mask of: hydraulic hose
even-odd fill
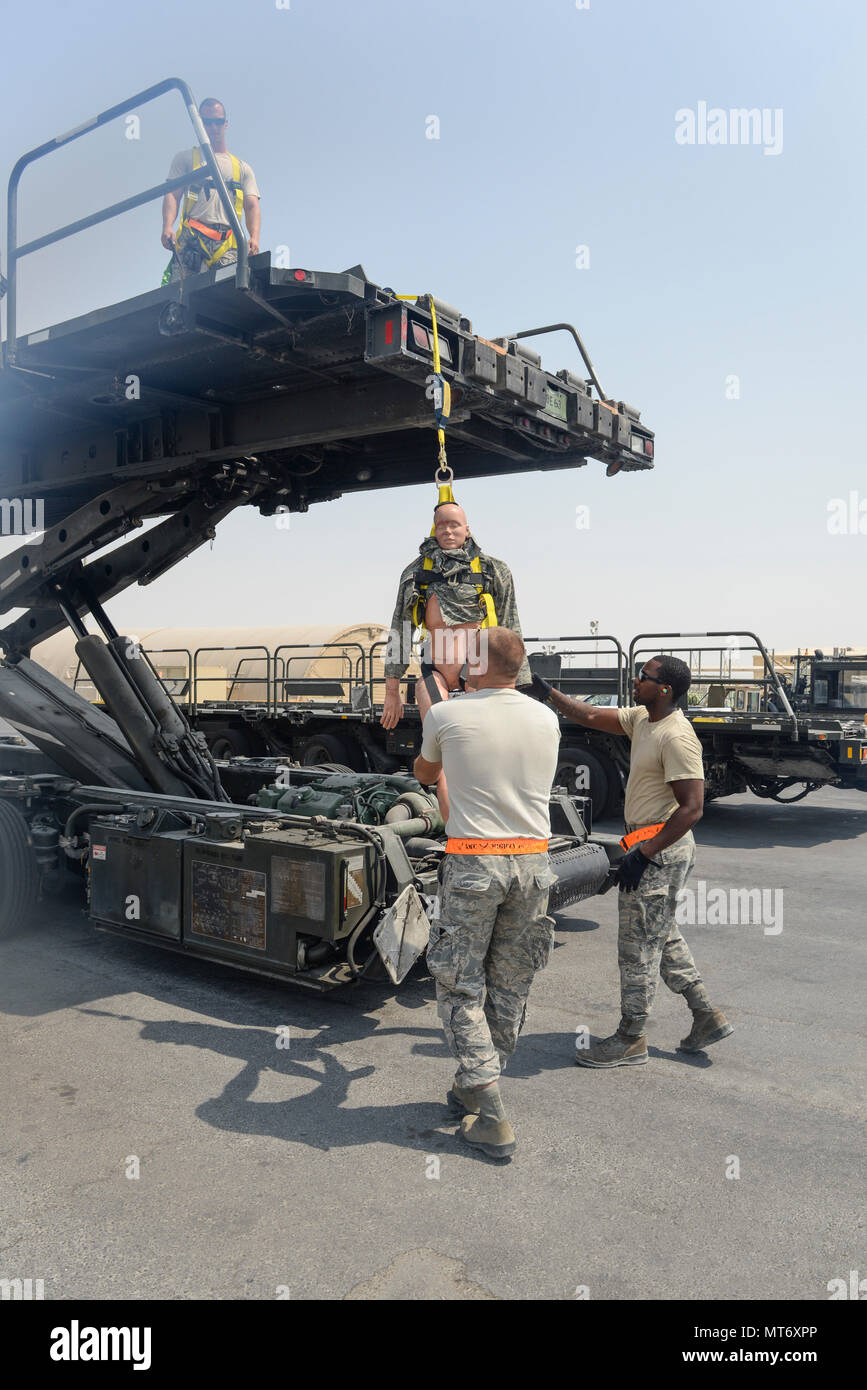
[[[355,963],[355,947],[363,932],[375,916],[379,909],[385,906],[385,887],[387,879],[387,873],[385,865],[385,855],[380,839],[365,827],[354,822],[337,822],[341,830],[349,831],[370,842],[374,847],[377,858],[378,879],[374,900],[370,907],[353,930],[347,941],[346,956],[353,980],[358,980],[369,961],[361,968]]]
[[[68,817],[64,827],[62,844],[66,855],[70,858],[76,857],[69,850],[68,846],[64,841],[70,840],[73,836],[73,829],[78,819],[84,815],[96,813],[105,814],[122,814],[127,809],[124,803],[87,803],[75,808]]]

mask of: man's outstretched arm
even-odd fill
[[[592,706],[585,702],[565,695],[536,676],[533,685],[548,686],[547,702],[560,714],[566,718],[583,726],[625,736],[626,732],[621,723],[616,708],[604,706]]]

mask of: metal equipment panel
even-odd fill
[[[182,870],[183,844],[188,832],[167,832],[155,835],[96,821],[91,826],[90,893],[90,916],[95,920],[136,932],[151,933],[178,941],[181,936]]]
[[[197,858],[195,848],[191,853],[190,875],[191,885],[189,928],[191,935],[203,936],[260,951],[266,950],[267,895],[265,875],[242,867]]]

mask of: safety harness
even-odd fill
[[[445,426],[449,417],[451,400],[449,383],[442,377],[436,311],[433,295],[427,295],[431,314],[434,375],[431,389],[439,445],[438,462],[434,480],[438,487],[438,505],[455,502],[452,485],[454,474],[447,461],[445,443]],[[483,567],[481,557],[476,555],[470,562],[468,569],[471,574],[481,576],[483,582],[475,584],[482,616],[480,628],[496,627],[498,623],[494,602],[490,592],[493,575],[487,567]],[[433,561],[428,555],[415,573],[414,580],[417,595],[413,607],[413,624],[425,634],[424,617],[429,580],[425,580],[424,572],[433,571]],[[466,569],[454,579],[458,583],[473,582]],[[430,537],[435,536],[435,521],[431,527]]]
[[[487,565],[483,565],[481,556],[476,556],[466,565],[456,571],[450,578],[455,584],[474,583],[473,576],[480,576],[482,582],[476,582],[475,586],[482,615],[481,628],[498,626],[497,617],[492,596],[489,591],[493,581],[493,572]],[[433,561],[428,555],[416,570],[413,577],[416,596],[413,606],[413,622],[415,627],[426,631],[424,624],[427,591],[431,581],[425,577],[433,568]]]
[[[185,229],[189,238],[197,243],[205,259],[203,269],[211,268],[231,249],[236,249],[237,243],[231,228],[214,228],[191,218],[190,214],[199,196],[197,192],[186,190],[177,240],[178,245]],[[225,181],[229,190],[233,193],[235,214],[240,219],[243,212],[244,198],[239,160],[231,153],[232,178]],[[200,147],[195,147],[193,151],[193,171],[199,170],[203,164]],[[209,195],[215,191],[213,183],[205,183],[201,191]]]

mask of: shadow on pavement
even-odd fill
[[[563,933],[581,934],[598,930],[601,924],[596,920],[582,917],[567,916],[569,909],[566,909],[562,912],[554,914],[555,931]],[[578,908],[583,908],[585,904],[578,904]],[[554,943],[559,946],[565,943]]]
[[[455,1128],[444,1101],[452,1077],[450,1058],[438,1028],[384,1028],[365,1015],[344,1013],[338,1023],[326,1022],[314,1037],[290,1037],[287,1049],[279,1049],[274,1029],[238,1028],[182,1020],[148,1021],[106,1010],[85,1008],[85,1015],[141,1023],[140,1040],[163,1045],[197,1048],[242,1062],[241,1070],[226,1085],[220,1095],[195,1107],[195,1116],[216,1129],[301,1143],[323,1152],[383,1142],[425,1153],[448,1147],[471,1159],[479,1156],[449,1132]],[[333,1053],[332,1046],[362,1040],[373,1034],[431,1040],[415,1044],[408,1052],[433,1052],[444,1059],[441,1099],[390,1105],[372,1105],[344,1108],[352,1082],[372,1076],[377,1068],[371,1064],[354,1067],[343,1064]],[[314,1084],[306,1093],[277,1101],[253,1100],[253,1096],[265,1072],[275,1072]]]

